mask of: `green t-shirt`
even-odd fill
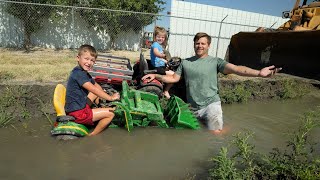
[[[218,71],[222,73],[227,63],[226,61],[220,58],[215,58],[211,56],[208,56],[204,58],[199,58],[195,56],[194,57],[188,58],[182,61],[181,65],[180,65],[175,73],[178,75],[183,76],[186,85],[187,101],[195,108],[200,109],[214,102],[220,101],[218,86],[218,75],[217,77]]]

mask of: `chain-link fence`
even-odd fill
[[[283,24],[286,20],[279,17],[256,13],[233,9],[194,3],[183,1],[173,0],[171,3],[170,30],[169,49],[171,54],[184,58],[194,55],[193,45],[193,37],[198,32],[207,32],[212,38],[212,42],[209,51],[209,55],[224,58],[231,38],[231,37],[241,31],[253,32],[259,28],[257,27],[276,28]]]
[[[169,49],[174,56],[187,57],[193,54],[192,40],[194,35],[199,31],[206,32],[212,36],[214,44],[211,45],[210,55],[215,56],[223,57],[230,39],[232,35],[240,31],[253,31],[260,26],[267,27],[274,26],[277,20],[262,15],[260,19],[256,17],[260,14],[252,14],[249,16],[240,11],[238,15],[227,9],[222,9],[207,11],[208,7],[199,11],[199,6],[195,7],[182,7],[184,1],[172,1],[171,15],[162,15],[146,13],[94,8],[41,4],[7,1],[0,1],[0,47],[20,47],[28,48],[33,46],[46,48],[61,49],[74,49],[85,43],[90,44],[99,50],[124,50],[137,51],[142,47],[146,47],[146,40],[152,41],[152,30],[155,25],[163,26],[169,30]],[[217,11],[217,15],[211,13]],[[255,20],[258,23],[252,24]],[[240,22],[241,19],[245,20]]]
[[[145,28],[149,25],[155,24],[161,16],[148,13],[144,13],[104,9],[67,6],[62,6],[42,4],[15,2],[5,1],[0,2],[0,21],[1,47],[23,47],[27,48],[33,46],[38,46],[48,48],[76,48],[85,43],[91,44],[98,49],[104,50],[109,49],[115,49],[136,50],[142,45]]]

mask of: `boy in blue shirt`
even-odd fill
[[[78,49],[78,54],[76,58],[78,62],[78,66],[73,69],[69,77],[67,85],[65,110],[68,115],[75,117],[75,122],[80,124],[89,125],[94,125],[94,122],[98,122],[96,126],[89,136],[95,135],[99,133],[107,127],[112,120],[114,116],[114,108],[99,108],[91,109],[87,102],[87,97],[92,103],[98,98],[102,98],[111,101],[119,100],[120,98],[119,93],[116,93],[111,96],[104,92],[101,86],[97,83],[94,80],[88,72],[88,71],[92,69],[97,57],[97,53],[94,47],[87,45],[83,45]]]

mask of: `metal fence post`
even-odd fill
[[[226,19],[228,15],[226,15],[220,22],[219,33],[217,39],[216,55],[216,58],[218,56],[218,52],[219,42],[221,31],[223,21]]]
[[[276,21],[269,27],[271,28],[278,22]]]
[[[74,10],[74,5],[72,8],[72,14],[71,12],[72,16],[72,28],[71,26],[72,30],[72,49],[75,54],[75,35],[74,31],[75,25]]]

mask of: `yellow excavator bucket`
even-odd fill
[[[256,69],[260,69],[267,66],[274,65],[277,67],[282,67],[281,73],[284,73],[302,77],[320,80],[320,69],[319,50],[320,30],[311,30],[309,31],[284,31],[262,32],[241,32],[232,36],[227,54],[226,55],[226,60],[234,64],[247,66]]]
[[[241,32],[232,36],[226,56],[226,60],[234,64],[248,66],[252,68],[259,69],[271,65],[284,68],[280,72],[302,77],[320,80],[319,42],[320,38],[320,0],[310,2],[312,1],[305,0],[301,3],[297,0],[292,10],[283,12],[283,18],[291,18],[277,29],[269,29],[259,28],[254,32]]]
[[[62,116],[66,115],[64,107],[65,105],[66,90],[65,86],[61,84],[57,84],[57,85],[54,92],[53,101],[54,107],[56,111],[57,115],[58,116]]]

